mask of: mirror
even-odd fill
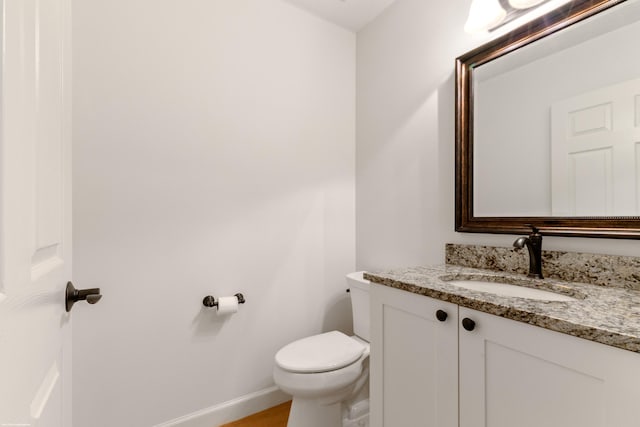
[[[465,232],[522,233],[533,223],[546,234],[576,236],[640,238],[640,55],[636,54],[640,31],[640,0],[618,1],[584,0],[571,2],[531,23],[462,56],[456,60],[456,230]]]

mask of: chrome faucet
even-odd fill
[[[528,277],[534,278],[543,279],[542,270],[542,235],[536,227],[531,224],[532,232],[528,237],[519,237],[513,244],[517,251],[526,245],[529,253],[529,258],[530,264]]]

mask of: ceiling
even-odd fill
[[[396,0],[285,0],[288,2],[347,29],[354,31],[358,31],[371,21]]]

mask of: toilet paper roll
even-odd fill
[[[238,298],[235,296],[229,296],[227,297],[220,297],[218,300],[218,305],[217,310],[218,314],[230,314],[238,312]]]

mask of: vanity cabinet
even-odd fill
[[[579,427],[638,427],[640,423],[640,354],[616,348],[466,308],[459,307],[459,325],[465,319],[473,320],[475,327],[469,332],[461,326],[459,332],[459,399],[460,427]]]
[[[373,285],[371,292],[372,313],[371,360],[371,427],[514,427],[638,427],[640,421],[640,354],[623,350],[422,296],[380,285]],[[435,315],[439,309],[448,312],[446,321],[439,321]]]
[[[371,427],[417,427],[421,426],[436,427],[458,427],[458,329],[457,325],[458,305],[445,302],[380,285],[372,284],[370,292],[371,304],[370,405]],[[440,320],[435,315],[439,312]]]

